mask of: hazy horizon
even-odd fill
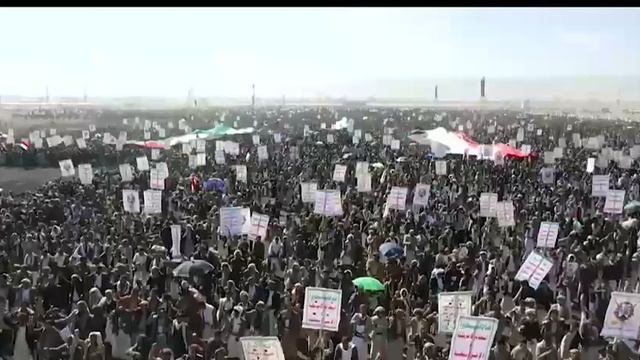
[[[479,99],[479,78],[487,77],[487,99],[497,101],[522,99],[551,100],[556,98],[640,101],[640,38],[631,35],[640,33],[640,8],[277,8],[2,8],[0,12],[0,31],[7,35],[3,40],[3,55],[0,59],[0,95],[44,97],[47,85],[50,97],[82,97],[84,92],[94,98],[155,97],[182,99],[191,88],[195,97],[249,98],[252,84],[256,83],[256,96],[260,98],[341,98],[433,99],[434,86],[439,85],[439,99],[443,101],[471,101]]]

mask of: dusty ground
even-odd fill
[[[0,167],[0,188],[6,191],[21,192],[33,190],[45,183],[56,178],[60,177],[60,170],[57,168],[37,168],[29,169],[14,167]]]

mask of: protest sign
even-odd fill
[[[206,154],[204,153],[200,153],[196,154],[196,166],[206,166]]]
[[[394,209],[404,211],[406,206],[406,201],[408,190],[408,188],[404,187],[400,187],[394,186],[391,190],[387,196],[387,204],[389,209]]]
[[[280,341],[277,337],[242,337],[240,340],[243,352],[244,360],[285,360],[283,350]]]
[[[141,157],[137,157],[136,160],[137,167],[139,171],[142,171],[149,170],[149,163],[147,158],[145,157],[147,156],[143,156]]]
[[[555,162],[555,155],[553,151],[545,151],[544,154],[544,164],[554,164]]]
[[[360,143],[360,138],[355,136],[353,136],[352,139],[352,144],[356,145]]]
[[[225,164],[226,161],[224,151],[222,150],[216,150],[215,153],[215,160],[216,164],[221,165]]]
[[[251,222],[250,209],[241,207],[222,207],[219,211],[220,226],[219,227],[219,234],[226,236],[230,235],[232,236],[249,234],[251,227]]]
[[[564,153],[564,151],[562,147],[555,147],[553,151],[553,155],[555,159],[560,159],[563,157]]]
[[[329,144],[333,144],[334,142],[334,138],[333,134],[327,134],[327,143]]]
[[[231,141],[226,141],[224,144],[224,149],[225,153],[232,155],[239,155],[240,151],[239,150],[239,143]]]
[[[65,159],[67,160],[63,160],[59,161],[59,165],[61,172],[61,176],[64,177],[74,176],[75,174],[75,168],[73,163],[71,159]]]
[[[153,189],[164,190],[164,188],[165,184],[164,179],[159,172],[157,168],[152,168],[154,169],[150,169],[150,188]]]
[[[555,169],[551,167],[541,168],[541,173],[542,183],[547,184],[553,184],[555,181]]]
[[[160,149],[154,148],[155,149],[151,149],[151,159],[154,160],[154,161],[159,159],[160,157]]]
[[[472,306],[472,298],[473,292],[469,291],[465,292],[444,292],[438,294],[438,334],[452,334],[455,330],[458,317],[462,315],[471,316]]]
[[[498,320],[493,318],[462,315],[457,319],[456,327],[452,337],[449,355],[449,360],[488,360],[496,333],[498,326]]]
[[[196,142],[196,152],[199,153],[204,153],[206,150],[206,141],[203,139],[197,139]]]
[[[590,157],[587,161],[586,170],[587,173],[593,173],[595,166],[595,158]]]
[[[79,164],[78,167],[78,174],[81,184],[86,185],[92,185],[93,175],[92,165],[90,164]]]
[[[181,149],[183,154],[187,154],[187,155],[191,154],[192,149],[190,144],[188,143],[182,143],[181,145]]]
[[[252,141],[253,145],[260,145],[260,136],[258,135],[252,135]]]
[[[338,331],[338,326],[340,321],[342,290],[311,287],[306,287],[303,314],[302,327],[306,329],[312,329],[330,331]]]
[[[334,169],[333,176],[333,181],[342,182],[344,183],[347,170],[347,166],[345,165],[336,164]]]
[[[436,175],[447,175],[447,162],[444,160],[437,160],[439,161],[435,161],[435,171]]]
[[[301,197],[303,202],[306,203],[311,203],[315,202],[315,194],[317,190],[317,183],[315,182],[303,182],[300,184],[301,190]]]
[[[181,245],[181,226],[177,224],[170,225],[172,240],[172,244],[171,253],[173,258],[181,258],[181,249],[180,251]]]
[[[360,192],[371,192],[372,190],[372,179],[371,175],[367,170],[367,173],[358,177],[357,178],[357,191]]]
[[[130,190],[122,190],[122,194],[123,206],[125,212],[134,213],[140,213],[140,205],[139,194],[138,190]]]
[[[281,134],[279,133],[274,133],[273,135],[274,139],[274,143],[279,144],[281,143]]]
[[[429,201],[431,186],[427,184],[424,184],[421,183],[417,184],[414,190],[413,205],[416,206],[427,206]]]
[[[611,214],[622,214],[623,210],[625,198],[625,190],[608,190],[606,196],[603,212]]]
[[[155,166],[158,172],[158,176],[162,178],[163,179],[167,179],[165,178],[169,177],[169,172],[168,167],[166,162],[157,162]]]
[[[532,287],[535,291],[553,266],[553,261],[534,251],[535,252],[531,252],[516,274],[515,280],[524,281],[528,281],[530,287]]]
[[[400,150],[400,140],[398,139],[393,139],[391,142],[391,149],[394,150]]]
[[[339,190],[317,190],[315,194],[314,209],[314,213],[327,216],[342,216],[343,214],[341,195]]]
[[[122,181],[123,182],[127,182],[132,181],[133,177],[133,173],[131,165],[126,163],[124,164],[120,164],[119,166],[119,170]]]
[[[519,128],[517,132],[516,141],[520,142],[524,141],[524,130],[521,128]]]
[[[601,336],[606,337],[614,337],[624,339],[629,339],[636,340],[640,335],[640,311],[636,310],[640,308],[640,294],[636,293],[618,292],[612,292],[607,308],[603,325],[601,332]]]
[[[246,184],[247,180],[247,169],[246,165],[232,165],[231,167],[235,170],[236,174],[236,177],[237,181],[245,182]]]
[[[542,222],[540,225],[537,237],[537,247],[542,248],[555,248],[558,235],[559,231],[559,223],[555,222]]]
[[[480,200],[480,216],[485,217],[496,217],[497,201],[498,197],[497,193],[488,193],[484,192],[486,193],[481,193]]]
[[[496,207],[496,215],[499,226],[502,227],[515,226],[514,207],[512,201],[508,200],[510,201],[497,202]]]
[[[249,240],[256,240],[259,236],[263,240],[265,240],[267,236],[267,230],[269,225],[270,217],[266,215],[258,213],[253,213],[251,216],[250,230],[248,236]]]
[[[257,150],[258,158],[261,161],[268,160],[269,157],[267,149],[267,146],[259,146]]]
[[[162,191],[154,190],[145,190],[143,194],[144,202],[144,213],[149,214],[158,214],[162,212]]]
[[[609,187],[610,175],[609,174],[605,175],[592,175],[592,197],[606,197],[609,191]]]

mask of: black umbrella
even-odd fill
[[[214,270],[214,267],[209,262],[202,260],[189,260],[182,263],[176,267],[173,271],[175,277],[187,278],[196,275],[203,275],[208,273]]]

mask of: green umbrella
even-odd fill
[[[625,212],[630,213],[636,212],[640,211],[640,201],[638,201],[634,200],[625,205],[624,208]]]
[[[361,277],[353,280],[354,285],[355,285],[362,290],[370,292],[384,291],[385,289],[384,285],[378,280],[374,278],[370,277]]]

